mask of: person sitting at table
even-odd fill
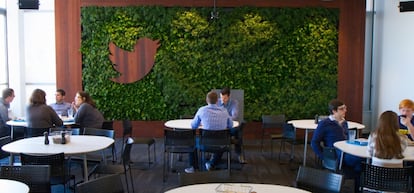
[[[27,108],[27,117],[26,119],[28,123],[27,133],[27,137],[41,136],[44,132],[49,131],[49,128],[54,127],[59,127],[63,126],[63,122],[54,110],[50,106],[46,105],[46,92],[40,89],[35,89],[32,93],[29,106]]]
[[[341,101],[337,99],[334,99],[329,102],[329,110],[330,114],[329,117],[318,122],[318,125],[313,135],[311,142],[311,146],[316,155],[323,161],[323,155],[322,151],[323,147],[321,145],[323,141],[323,146],[329,147],[333,147],[334,143],[338,141],[346,140],[348,135],[348,125],[345,117],[347,110],[346,105]],[[348,154],[344,153],[343,161],[344,167],[351,169],[349,175],[355,178],[355,192],[359,192],[359,181],[361,169],[361,162],[364,159]],[[337,149],[337,157],[339,158],[341,152]]]
[[[395,112],[391,111],[384,111],[380,116],[378,123],[378,127],[369,135],[368,140],[368,151],[372,158],[372,165],[380,166],[385,167],[403,167],[403,153],[407,145],[407,136],[403,135],[398,132],[399,128],[399,120],[398,116]]]
[[[10,134],[11,129],[10,128],[6,123],[7,121],[11,120],[12,117],[9,114],[10,103],[12,102],[15,96],[14,94],[14,90],[10,88],[7,88],[2,91],[2,98],[0,98],[0,137],[7,136],[11,135]]]
[[[88,93],[83,91],[78,91],[76,94],[74,104],[74,109],[76,112],[74,116],[74,118],[75,124],[79,125],[82,128],[88,127],[93,128],[101,128],[104,121],[104,118],[101,112],[96,108],[96,104],[95,103]]]
[[[233,128],[233,123],[226,109],[217,105],[218,100],[218,96],[216,92],[210,91],[207,95],[206,99],[207,105],[199,108],[195,115],[193,121],[192,119],[191,125],[192,129],[198,129],[202,124],[203,129],[210,130],[220,130],[229,129]],[[223,152],[217,152],[212,155],[210,161],[205,162],[205,166],[207,170],[212,170],[221,158]],[[185,173],[193,173],[196,167],[194,155],[190,152],[189,157],[190,167],[185,169]]]
[[[400,130],[399,130],[401,134],[405,134],[411,141],[414,139],[412,135],[413,132],[414,134],[414,121],[413,117],[414,107],[414,103],[412,100],[408,99],[403,99],[399,104],[399,113],[400,111],[399,120],[399,126]]]
[[[224,87],[220,92],[220,97],[218,103],[219,106],[223,107],[227,110],[233,121],[242,121],[239,117],[239,105],[237,100],[236,99],[232,99],[230,96],[231,91],[229,87]],[[230,130],[231,134],[231,136],[238,140],[238,144],[235,144],[235,153],[237,154],[239,162],[243,164],[246,163],[244,156],[241,151],[241,147],[243,143],[242,138],[239,133],[240,131],[238,127],[235,127]]]
[[[62,89],[57,89],[55,94],[55,98],[56,102],[48,105],[50,106],[54,109],[57,114],[61,116],[68,116],[68,110],[72,108],[71,103],[66,102],[65,99],[66,92]],[[74,115],[69,115],[72,116]]]

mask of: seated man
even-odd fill
[[[338,141],[346,140],[348,135],[348,125],[345,119],[345,115],[347,110],[345,104],[339,100],[335,99],[330,101],[329,105],[329,109],[330,113],[329,117],[319,122],[317,127],[312,137],[311,146],[313,150],[322,161],[323,157],[321,142],[327,147],[333,147],[333,144]],[[364,159],[348,154],[344,154],[343,163],[345,167],[352,168],[351,176],[355,178],[355,191],[358,192],[359,182],[359,177],[361,170],[361,163]],[[340,158],[340,153],[341,152],[337,151],[337,157]]]
[[[226,109],[217,105],[218,100],[218,96],[216,92],[211,91],[207,95],[206,99],[207,105],[199,108],[195,115],[193,120],[191,124],[192,129],[198,129],[202,124],[203,129],[210,130],[220,130],[229,129],[233,128],[233,123]],[[205,163],[206,169],[209,170],[214,167],[221,158],[222,152],[215,152],[209,161]],[[189,157],[190,167],[185,169],[185,172],[190,173],[194,173],[194,167],[198,167],[194,164],[195,160],[194,155],[190,152]]]
[[[239,121],[241,125],[242,118],[239,117],[239,105],[237,100],[233,99],[230,98],[230,92],[231,92],[229,87],[225,87],[221,90],[220,94],[220,98],[218,104],[219,106],[223,107],[227,110],[233,121]],[[238,127],[234,127],[236,128],[231,129],[231,136],[238,140],[238,144],[235,144],[235,152],[238,156],[239,162],[243,164],[243,163],[247,163],[246,162],[243,155],[241,151],[241,147],[243,143],[242,138],[239,133],[240,131]]]
[[[64,90],[62,89],[57,89],[55,95],[56,102],[49,105],[50,106],[54,109],[57,114],[61,116],[73,116],[73,113],[72,115],[68,115],[68,109],[69,111],[72,107],[71,103],[65,102],[65,94],[66,94]]]

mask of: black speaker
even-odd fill
[[[39,0],[19,0],[19,9],[39,9]]]
[[[400,2],[399,6],[400,10],[400,12],[403,12],[414,11],[414,1],[408,1],[404,2]]]

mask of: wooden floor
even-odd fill
[[[293,186],[295,185],[295,178],[299,167],[302,163],[303,157],[303,145],[297,145],[295,148],[295,155],[293,161],[289,161],[289,154],[282,154],[280,162],[278,160],[279,144],[275,145],[274,150],[276,150],[274,154],[274,158],[271,158],[269,142],[268,141],[264,154],[260,150],[260,140],[250,140],[245,142],[245,156],[248,163],[246,164],[240,164],[236,161],[238,157],[232,152],[232,170],[241,174],[247,177],[248,182],[253,183],[276,184],[280,185]],[[183,169],[188,166],[187,156],[183,156],[182,161],[176,160],[175,161],[177,172],[173,173],[169,173],[168,178],[164,184],[162,179],[163,167],[163,139],[157,139],[156,146],[156,163],[149,168],[146,162],[147,160],[147,155],[146,146],[137,146],[132,149],[133,155],[133,159],[141,163],[133,170],[134,180],[135,192],[144,193],[161,193],[179,186],[178,172],[184,172]],[[307,159],[307,166],[314,167],[319,167],[315,160],[315,156],[312,150],[308,148]],[[349,182],[347,180],[343,188],[343,192],[353,192],[353,181]],[[117,140],[117,147],[121,147],[120,140]],[[291,151],[287,149],[286,152]]]

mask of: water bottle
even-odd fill
[[[61,133],[62,139],[61,140],[61,144],[66,144],[65,132],[63,132]]]
[[[48,145],[49,144],[48,133],[49,132],[44,132],[44,138],[45,136],[44,143],[46,145]]]

